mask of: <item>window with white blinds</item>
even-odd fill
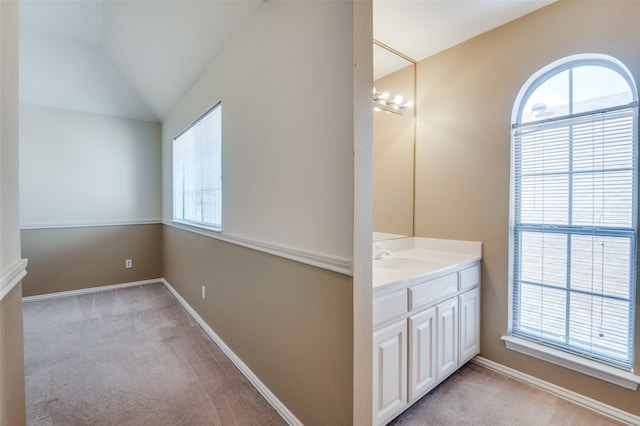
[[[512,131],[511,286],[511,334],[629,371],[633,368],[636,266],[637,182],[637,131],[638,111],[635,85],[628,72],[619,62],[598,57],[593,59],[567,60],[541,74],[525,87],[521,101],[516,103]]]
[[[186,129],[173,139],[173,212],[174,220],[194,225],[220,230],[222,226],[222,200],[221,155],[222,135],[221,104],[219,103],[204,114]]]

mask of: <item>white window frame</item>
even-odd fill
[[[589,359],[512,334],[513,329],[514,281],[514,255],[515,251],[514,244],[515,181],[514,168],[515,154],[512,140],[511,171],[510,218],[509,263],[509,300],[508,335],[501,337],[507,348],[534,357],[631,389],[635,390],[640,382],[640,377],[635,375],[630,371],[626,371],[595,360]],[[627,82],[633,93],[633,101],[636,111],[634,116],[635,136],[634,144],[636,151],[638,146],[637,124],[637,90],[631,74],[623,64],[610,56],[593,54],[586,54],[567,57],[546,66],[530,77],[528,81],[524,84],[515,101],[512,116],[512,123],[518,123],[522,114],[526,102],[534,91],[549,78],[567,69],[586,65],[603,65],[618,72]],[[637,177],[638,165],[635,163],[634,192],[637,207],[638,182]],[[634,212],[634,226],[637,230],[637,212]],[[637,257],[637,247],[634,247],[633,254]],[[632,341],[632,346],[636,343]]]
[[[192,123],[174,137],[172,146],[173,170],[173,221],[177,223],[218,232],[222,230],[222,102],[218,103],[206,111]],[[207,128],[202,126],[207,126],[216,133],[209,135],[202,131]],[[185,189],[190,194],[185,196]]]

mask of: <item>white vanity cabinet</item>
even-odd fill
[[[410,352],[409,357],[409,400],[413,401],[421,395],[426,393],[434,387],[437,382],[436,369],[436,349],[437,345],[436,314],[436,308],[432,307],[424,311],[409,317]]]
[[[378,423],[385,423],[393,418],[404,409],[407,403],[407,325],[406,320],[402,320],[375,332],[373,337],[374,345],[373,363],[375,372],[373,385],[376,398],[375,402]]]
[[[460,336],[460,340],[459,361],[462,365],[479,353],[480,345],[480,295],[479,288],[475,288],[464,293],[459,296],[460,328],[459,326]]]
[[[458,368],[458,340],[459,336],[458,325],[458,301],[456,297],[436,305],[438,334],[437,337],[437,377],[439,382],[448,376]]]
[[[376,425],[386,424],[419,398],[423,396],[479,352],[480,266],[478,261],[461,263],[432,274],[426,274],[423,279],[402,281],[377,290],[374,294],[373,312],[374,328],[373,340],[374,384],[374,421]]]

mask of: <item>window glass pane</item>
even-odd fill
[[[219,104],[197,121],[180,135],[174,139],[173,149],[174,167],[174,219],[216,228],[221,228],[221,140],[222,136],[221,127],[221,107]]]
[[[628,303],[595,296],[573,293],[570,302],[570,310],[569,343],[577,349],[581,349],[588,353],[594,352],[602,356],[629,359],[629,349],[628,344],[630,336],[628,320],[630,312]]]
[[[633,168],[633,115],[630,111],[613,114],[600,114],[592,119],[576,123],[571,127],[572,133],[573,151],[572,149],[574,171],[629,168]]]
[[[583,292],[627,299],[631,298],[631,279],[630,274],[631,264],[630,260],[631,252],[631,238],[584,235],[572,235],[571,240],[571,288]]]
[[[624,227],[629,228],[633,227],[633,178],[632,171],[598,173],[600,172],[577,174],[573,175],[573,203],[572,212],[574,225],[580,225],[604,227]]]
[[[542,287],[534,285],[522,284],[522,298],[520,314],[520,329],[525,332],[539,338],[562,342],[565,338],[566,326],[566,293],[560,290]]]
[[[521,280],[532,283],[566,287],[567,260],[566,235],[562,234],[551,234],[539,232],[522,232],[521,237]]]
[[[521,157],[520,161],[522,174],[525,175],[554,172],[567,172],[569,169],[569,158],[570,153],[569,148],[569,129],[565,126],[560,127],[556,126],[542,126],[537,126],[533,129],[528,129],[520,134]]]
[[[573,113],[578,113],[588,111],[592,111],[608,107],[628,104],[633,100],[633,96],[625,79],[617,72],[609,68],[601,66],[581,66],[573,68]]]
[[[520,122],[522,123],[563,116],[569,114],[569,105],[570,101],[569,94],[569,71],[567,70],[556,74],[538,86],[525,102]]]
[[[543,175],[525,176],[521,177],[520,202],[521,223],[554,224],[567,224],[569,216],[569,206],[568,189],[569,182],[568,175],[553,175],[547,176]]]

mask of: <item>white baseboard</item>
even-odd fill
[[[146,280],[110,285],[100,286],[68,291],[58,292],[46,294],[23,297],[23,302],[37,301],[64,297],[80,295],[113,290],[155,283],[164,283],[162,277],[157,279]]]
[[[640,417],[585,396],[513,369],[479,356],[477,356],[471,360],[474,363],[517,380],[533,386],[588,409],[621,422],[631,425],[640,425]]]
[[[224,342],[200,316],[164,278],[160,280],[196,321],[210,337],[262,395],[278,412],[289,425],[296,426],[302,426],[303,424],[295,416],[260,380],[250,369]]]

